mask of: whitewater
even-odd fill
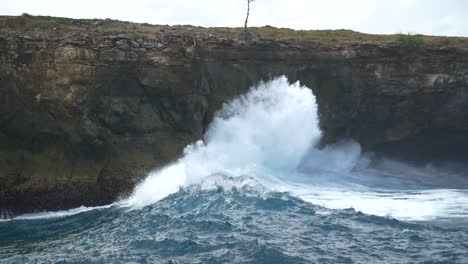
[[[315,204],[334,209],[353,208],[364,213],[403,219],[420,220],[450,217],[468,217],[468,191],[446,188],[429,188],[424,186],[433,182],[434,172],[430,172],[428,168],[419,169],[390,160],[383,161],[387,167],[380,165],[380,171],[369,167],[368,157],[363,157],[358,143],[351,141],[345,141],[320,149],[316,148],[321,136],[315,98],[310,89],[297,83],[290,85],[284,76],[267,84],[262,84],[243,96],[225,105],[215,118],[203,140],[188,146],[185,150],[183,158],[173,164],[150,174],[147,179],[136,188],[134,194],[124,204],[138,209],[156,202],[183,187],[194,185],[201,185],[208,188],[217,186],[230,187],[241,187],[245,184],[257,184],[264,187],[269,191],[287,192]],[[226,177],[234,179],[248,175],[248,181],[225,182]],[[406,175],[399,175],[403,170]]]
[[[290,84],[284,76],[254,87],[247,93],[225,104],[215,117],[202,139],[187,146],[181,158],[166,166],[152,171],[135,189],[131,196],[107,206],[92,208],[82,207],[67,211],[26,215],[0,222],[0,258],[8,263],[39,262],[105,262],[238,263],[360,263],[364,262],[381,263],[468,263],[468,179],[465,171],[450,170],[445,166],[431,164],[416,166],[362,152],[359,144],[351,140],[344,140],[322,148],[318,147],[321,136],[316,100],[311,90],[297,83]]]

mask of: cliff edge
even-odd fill
[[[268,27],[251,29],[249,41],[239,40],[241,29],[155,26],[107,20],[83,20],[25,16],[0,18],[0,213],[7,215],[29,212],[64,209],[85,205],[91,206],[109,203],[131,191],[133,187],[147,172],[179,157],[187,144],[201,138],[216,111],[228,100],[244,92],[259,81],[285,75],[292,81],[298,81],[312,89],[317,98],[324,145],[344,138],[351,138],[360,142],[364,150],[418,157],[433,158],[439,154],[449,158],[466,158],[468,151],[468,39],[418,36],[423,42],[400,41],[397,35],[379,36],[347,31],[297,31]]]

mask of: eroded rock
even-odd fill
[[[165,34],[155,38],[123,34],[107,35],[76,33],[72,37],[43,38],[12,32],[2,33],[0,37],[0,198],[1,215],[11,216],[16,213],[64,209],[84,205],[98,205],[108,203],[130,192],[135,184],[149,171],[177,158],[188,143],[200,139],[215,113],[227,101],[247,91],[250,86],[276,76],[285,75],[292,81],[299,81],[313,90],[317,98],[324,145],[345,137],[358,140],[366,151],[388,144],[406,142],[418,137],[432,140],[434,135],[452,137],[455,145],[468,147],[468,51],[451,47],[415,47],[389,43],[378,44],[366,43],[327,45],[313,41],[281,40],[258,38],[248,42],[214,36],[202,39],[161,30]],[[429,143],[421,141],[418,146]]]

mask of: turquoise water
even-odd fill
[[[468,263],[468,227],[467,223],[444,221],[404,222],[389,218],[368,215],[352,210],[330,210],[308,203],[284,193],[259,194],[248,189],[230,190],[219,189],[208,191],[193,188],[175,193],[155,204],[131,211],[117,207],[93,210],[66,217],[34,220],[19,220],[0,223],[0,258],[7,263],[49,262],[74,263],[284,263]]]
[[[111,205],[95,208],[77,208],[69,211],[24,215],[13,219],[0,221],[0,262],[5,263],[468,263],[468,179],[464,170],[430,164],[420,167],[382,158],[376,160],[368,154],[362,154],[358,143],[348,140],[320,149],[314,147],[321,137],[315,99],[310,89],[296,84],[289,84],[284,77],[252,89],[249,93],[225,105],[209,128],[203,140],[187,146],[181,159],[148,174],[147,178],[136,187],[132,195]]]

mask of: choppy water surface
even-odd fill
[[[468,263],[468,178],[428,164],[425,168],[417,168],[398,162],[383,159],[376,163],[360,153],[360,146],[354,142],[342,142],[322,150],[313,147],[320,137],[315,100],[310,90],[297,84],[289,85],[283,77],[270,83],[261,85],[246,95],[226,105],[211,125],[203,141],[187,146],[184,157],[162,169],[153,172],[136,188],[132,196],[115,204],[98,208],[78,208],[70,211],[19,216],[15,219],[0,222],[0,261],[7,263],[77,262],[96,263],[300,263]]]

